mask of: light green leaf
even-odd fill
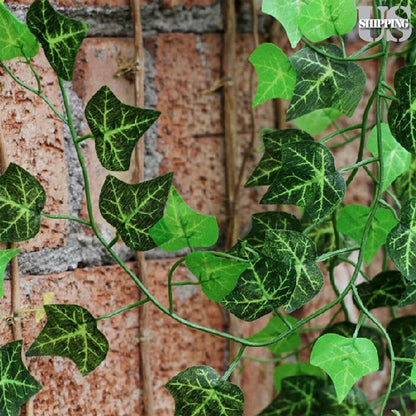
[[[149,231],[149,233],[156,245],[166,251],[173,252],[180,250],[186,247],[209,247],[216,243],[218,239],[219,232],[216,218],[212,216],[208,216],[197,213],[190,208],[181,197],[174,187],[172,187],[170,193],[166,210],[161,220],[154,225]]]
[[[18,340],[7,344],[0,348],[0,416],[18,416],[20,407],[28,401],[33,396],[42,389],[42,386],[34,379],[26,368],[22,361],[22,341]]]
[[[99,203],[100,211],[106,221],[113,226],[114,226],[127,246],[137,251],[143,251],[151,249],[156,246],[151,237],[148,231],[162,218],[163,213],[168,197],[173,177],[173,173],[171,173],[137,184],[128,184],[111,175],[107,176],[106,180],[101,191]]]
[[[295,119],[294,121],[298,128],[312,135],[318,135],[325,131],[328,126],[335,120],[342,116],[341,112],[335,109],[329,108],[325,108],[327,109],[317,110],[312,112]]]
[[[291,363],[287,363],[278,365],[275,369],[273,378],[276,391],[279,392],[281,389],[282,380],[289,377],[296,376],[308,376],[306,375],[314,376],[325,379],[325,375],[322,370],[318,367],[312,365],[308,362],[298,362],[293,364]]]
[[[411,376],[411,380],[414,385],[416,385],[416,356],[412,365]]]
[[[267,342],[274,339],[289,329],[283,321],[278,316],[272,316],[266,326],[266,327],[261,330],[257,333],[247,338],[248,341],[257,342]],[[301,339],[298,329],[289,336],[273,344],[267,346],[274,354],[279,355],[285,352],[294,350],[301,345]],[[298,322],[296,318],[289,316],[285,316],[287,322],[292,326]]]
[[[334,384],[337,395],[338,401],[340,404],[347,395],[356,381],[366,375],[378,370],[379,366],[377,351],[372,341],[366,338],[348,338],[335,334],[325,334],[318,338],[312,350],[310,363],[321,368],[330,376]],[[327,351],[331,351],[330,355]]]
[[[217,256],[211,253],[198,251],[190,254],[186,257],[186,267],[197,277],[201,284],[201,289],[208,298],[214,301],[219,302],[235,288],[239,277],[249,266],[249,262],[237,261]]]
[[[257,253],[243,241],[238,244],[234,249],[233,254],[249,261],[249,268],[241,274],[233,291],[222,300],[222,304],[228,311],[244,321],[252,321],[263,316],[288,302],[294,289],[295,282],[289,269],[286,264],[271,258],[263,256]]]
[[[407,282],[407,284],[405,290],[402,295],[402,296],[398,305],[400,307],[411,305],[416,303],[416,281],[410,281],[412,282]]]
[[[416,66],[407,66],[399,69],[395,74],[394,83],[396,91],[396,96],[399,101],[393,101],[388,112],[388,120],[391,131],[396,140],[407,150],[415,154],[416,152]]]
[[[404,172],[401,176],[399,176],[393,184],[394,191],[398,198],[403,202],[416,197],[416,157],[413,155],[411,155],[411,162],[408,170]]]
[[[264,144],[265,150],[264,154],[262,158],[245,185],[245,187],[252,187],[272,184],[282,166],[282,148],[288,144],[306,141],[314,142],[314,139],[308,134],[300,130],[292,129],[279,130],[277,131],[265,129],[261,133],[262,140]]]
[[[40,231],[41,213],[44,207],[46,199],[45,191],[39,182],[25,170],[17,165],[11,163],[0,179],[0,242],[16,242],[25,241],[35,236]]]
[[[376,254],[381,246],[385,244],[389,232],[397,223],[397,222],[393,214],[388,210],[379,208],[376,213],[374,218],[370,226],[366,243],[364,250],[364,259],[367,267]],[[364,228],[371,210],[367,207],[360,205],[348,205],[340,210],[337,225],[337,230],[349,236],[359,244],[361,244]]]
[[[125,171],[129,169],[131,156],[135,146],[139,140],[158,118],[160,114],[159,111],[144,109],[124,104],[119,100],[107,86],[103,86],[90,100],[87,105],[85,111],[85,115],[92,133],[95,139],[95,145],[97,156],[101,163],[106,169],[114,171]]]
[[[321,271],[316,262],[316,250],[312,241],[307,237],[301,233],[293,231],[275,230],[266,232],[266,239],[263,253],[271,258],[284,259],[291,278],[295,283],[295,287],[288,301],[284,306],[288,313],[300,308],[312,299],[320,290],[323,284],[323,276]]]
[[[27,356],[59,356],[71,359],[76,365],[83,376],[85,376],[95,369],[106,357],[109,347],[108,343],[104,335],[98,330],[96,320],[85,308],[75,305],[44,305],[47,317],[47,323],[27,352]]]
[[[271,186],[261,200],[261,204],[293,204],[303,208],[312,222],[319,222],[332,213],[342,201],[346,190],[345,180],[335,169],[333,156],[329,149],[320,143],[300,142],[286,145],[282,149],[282,167],[278,172]]]
[[[4,286],[3,288],[4,275],[6,268],[8,264],[15,255],[20,252],[20,249],[8,249],[6,250],[0,250],[0,297],[1,299],[4,295]]]
[[[397,269],[409,280],[416,280],[416,199],[409,200],[402,206],[400,223],[389,232],[387,239],[387,248],[390,256]]]
[[[18,57],[32,58],[38,53],[39,47],[37,40],[30,31],[26,25],[17,20],[11,12],[0,2],[0,30],[2,34],[0,41],[0,59],[6,61]]]
[[[350,32],[355,26],[357,19],[357,14],[356,5],[354,0],[344,0],[341,2],[338,0],[312,0],[304,7],[303,7],[298,18],[298,25],[303,35],[313,42],[320,42],[334,35],[342,35]]]
[[[242,416],[244,409],[244,395],[239,387],[227,381],[223,380],[214,369],[206,366],[195,366],[187,369],[181,372],[171,379],[165,386],[175,400],[175,415],[178,416]]]
[[[385,191],[391,184],[394,180],[409,168],[411,160],[411,154],[401,146],[391,134],[389,126],[385,123],[381,123],[381,130],[383,151],[384,169],[384,179],[382,191]],[[374,128],[371,133],[368,139],[367,146],[368,150],[376,157],[378,157],[377,128]]]
[[[257,91],[253,103],[254,107],[268,100],[278,98],[282,98],[290,100],[292,97],[296,81],[296,73],[290,61],[279,47],[271,43],[264,43],[256,48],[249,58],[257,73],[258,79]]]
[[[366,79],[365,73],[362,68],[354,63],[337,61],[331,59],[307,47],[292,55],[290,59],[296,71],[297,79],[294,93],[287,112],[287,121],[291,120],[312,112],[316,110],[331,108],[338,110],[349,117],[353,114],[363,95]],[[324,42],[320,47],[325,52],[338,57],[342,57],[342,51],[338,46]]]

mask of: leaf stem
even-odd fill
[[[363,166],[377,162],[380,159],[378,158],[370,158],[363,160],[354,164],[343,168],[339,170],[339,174],[340,172],[341,174],[349,171],[357,169]]]
[[[113,311],[100,317],[96,318],[96,321],[98,321],[110,318],[116,315],[142,305],[150,301],[151,300],[147,297],[137,302],[123,307]]]
[[[49,219],[62,220],[67,220],[79,223],[86,226],[91,227],[91,223],[88,221],[81,218],[63,215],[57,215],[42,213],[41,216]]]
[[[327,253],[324,254],[316,258],[316,262],[322,262],[333,257],[335,257],[341,254],[348,253],[359,250],[360,248],[360,246],[356,245],[357,246],[349,247],[345,248],[334,251]]]
[[[173,275],[176,269],[186,260],[186,256],[185,256],[176,261],[170,270],[168,274],[168,288],[169,308],[169,313],[173,315],[174,307],[173,297],[172,286],[172,281]]]
[[[395,209],[388,203],[385,200],[381,199],[379,201],[380,206],[381,205],[382,205],[388,209],[393,215],[397,222],[400,222],[400,219],[397,214]]]
[[[90,138],[94,138],[94,135],[92,133],[88,133],[88,134],[78,137],[77,136],[76,142],[79,143],[80,143]]]
[[[351,126],[341,129],[336,130],[336,131],[331,133],[323,138],[319,141],[322,145],[338,135],[342,135],[342,134],[353,130],[360,129],[361,129],[362,125],[363,124],[357,124],[352,126]]]
[[[238,353],[231,364],[228,369],[225,373],[222,378],[222,380],[226,381],[230,376],[233,371],[240,361],[243,355],[246,348],[246,347],[244,344],[240,349]]]
[[[383,98],[394,101],[398,102],[400,100],[397,97],[382,93],[379,93],[379,95],[382,99]]]

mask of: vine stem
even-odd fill
[[[86,226],[91,226],[91,223],[81,218],[63,215],[57,215],[42,213],[41,216],[45,218],[59,220],[67,220],[76,222]]]
[[[139,301],[116,310],[104,315],[97,318],[96,317],[96,321],[98,321],[110,318],[118,314],[122,313],[126,311],[145,304],[150,301],[150,299],[146,297],[147,298],[142,299]]]
[[[222,378],[224,381],[228,379],[232,373],[235,368],[238,364],[243,356],[246,346],[243,345],[239,350],[238,354],[236,356],[226,372],[225,373]]]

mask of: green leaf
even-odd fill
[[[97,323],[95,318],[85,308],[75,305],[43,305],[47,316],[47,323],[27,352],[27,356],[59,356],[71,359],[76,365],[83,376],[85,376],[95,369],[106,357],[109,347],[108,343],[105,337],[97,328]]]
[[[389,232],[387,239],[387,248],[390,256],[397,269],[409,280],[416,280],[416,199],[410,199],[402,206],[400,223]]]
[[[348,338],[335,334],[325,334],[318,338],[312,350],[310,363],[321,368],[330,376],[334,384],[337,395],[338,401],[340,404],[347,395],[354,383],[364,376],[378,370],[379,366],[377,351],[372,341],[366,338]],[[332,353],[328,354],[329,350]]]
[[[270,230],[291,230],[301,232],[301,225],[298,219],[294,215],[283,212],[262,212],[252,215],[252,226],[250,231],[244,239],[247,243],[257,251],[261,251],[264,247],[266,236],[266,232]]]
[[[32,4],[27,14],[27,24],[32,33],[37,37],[43,48],[46,56],[53,69],[59,77],[65,80],[72,80],[76,56],[83,40],[86,36],[88,31],[88,24],[67,17],[59,13],[58,14],[47,0],[35,0]]]
[[[411,155],[411,162],[409,167],[407,171],[405,171],[402,175],[397,178],[393,185],[394,190],[398,198],[403,202],[416,197],[416,157],[413,155]]]
[[[295,119],[294,121],[298,128],[312,135],[318,135],[325,131],[328,126],[335,120],[342,116],[341,112],[335,109],[329,108],[318,110],[311,113],[307,114]]]
[[[175,416],[208,416],[212,415],[225,416],[242,416],[244,409],[244,395],[239,387],[229,382],[222,379],[214,369],[206,366],[195,366],[187,369],[181,372],[171,379],[165,386],[175,400]]]
[[[279,317],[275,316],[271,317],[266,327],[261,330],[257,333],[247,338],[248,341],[257,342],[266,342],[272,340],[288,330],[287,326]],[[289,336],[273,344],[267,346],[274,354],[279,355],[285,352],[292,351],[299,347],[301,344],[301,338],[298,330],[297,330]],[[289,316],[285,317],[288,322],[292,326],[298,322],[296,318]]]
[[[303,208],[312,222],[319,222],[332,213],[342,201],[346,190],[345,180],[335,169],[333,156],[329,149],[320,143],[300,142],[286,145],[282,149],[282,167],[277,174],[271,186],[261,200],[261,204],[293,204]]]
[[[408,66],[399,69],[395,74],[394,83],[396,91],[396,96],[399,101],[393,101],[388,112],[388,120],[391,131],[396,140],[407,150],[415,154],[416,152],[416,66]]]
[[[144,109],[124,104],[119,100],[107,86],[103,86],[90,100],[87,105],[85,111],[85,115],[92,133],[95,139],[95,145],[97,156],[101,163],[106,169],[114,171],[125,171],[129,169],[131,156],[135,146],[139,140],[158,118],[160,114],[159,111]]]
[[[298,362],[293,364],[291,363],[287,363],[278,365],[275,369],[273,378],[276,391],[278,392],[281,390],[282,380],[289,377],[296,376],[301,376],[306,375],[315,376],[320,378],[325,379],[325,375],[322,370],[318,367],[312,365],[308,362]]]
[[[357,18],[357,14],[356,5],[354,0],[344,0],[341,2],[338,0],[312,0],[302,9],[298,19],[299,28],[303,35],[313,42],[320,42],[334,35],[342,35],[350,32],[355,26]]]
[[[314,139],[308,134],[302,131],[294,129],[279,130],[277,131],[265,129],[261,133],[262,140],[264,144],[265,150],[264,155],[246,183],[245,187],[250,187],[266,185],[271,185],[282,167],[282,148],[286,145],[293,143],[308,141],[314,143]]]
[[[33,396],[43,388],[31,375],[22,361],[22,341],[18,340],[7,344],[0,348],[0,416],[18,416],[20,407],[28,401]]]
[[[0,297],[1,299],[4,295],[4,286],[3,288],[4,275],[6,268],[8,264],[15,255],[20,252],[20,249],[8,249],[6,250],[0,250]]]
[[[149,231],[149,233],[156,245],[166,251],[173,252],[180,250],[186,247],[209,247],[216,243],[218,239],[219,232],[216,218],[212,216],[208,216],[197,213],[190,208],[181,197],[174,187],[172,187],[170,193],[166,210],[162,219],[153,226]]]
[[[397,223],[397,222],[393,214],[388,210],[379,208],[376,213],[374,218],[370,226],[364,251],[364,257],[366,266],[368,266],[380,247],[386,242],[387,236],[390,231]],[[370,214],[370,208],[360,205],[348,205],[340,210],[337,225],[337,230],[349,236],[359,244],[361,244],[364,228]]]
[[[0,59],[6,61],[18,57],[32,58],[38,53],[39,47],[37,40],[30,31],[26,25],[17,20],[11,12],[2,4],[0,4],[0,29],[2,36],[0,39]]]
[[[101,191],[99,203],[100,211],[106,221],[113,226],[114,226],[127,246],[137,251],[143,251],[151,249],[156,246],[151,237],[148,231],[162,218],[163,213],[168,197],[173,177],[173,173],[171,173],[137,184],[128,184],[111,175],[107,176],[106,180]]]
[[[249,261],[249,268],[241,274],[233,291],[222,300],[222,304],[228,311],[244,321],[252,321],[263,316],[288,302],[294,289],[295,282],[288,267],[283,263],[256,253],[251,247],[243,241],[239,243],[234,250],[233,254]]]
[[[40,231],[41,213],[44,207],[46,199],[45,191],[39,182],[25,170],[17,165],[11,163],[0,179],[0,242],[16,242],[25,241],[35,236]]]
[[[239,277],[249,266],[249,262],[237,261],[217,256],[214,254],[200,251],[189,254],[186,258],[186,266],[200,281],[202,290],[207,297],[214,301],[219,302],[235,288]]]
[[[416,303],[416,281],[410,281],[412,282],[407,282],[407,284],[405,290],[402,295],[402,296],[398,305],[400,307],[411,305]]]
[[[323,276],[321,271],[316,262],[316,250],[312,241],[307,237],[301,233],[294,231],[275,230],[266,232],[266,239],[263,253],[271,258],[285,259],[284,260],[291,279],[295,282],[295,287],[288,301],[284,305],[287,312],[289,313],[301,307],[311,300],[320,290],[323,284]]]
[[[249,58],[250,63],[253,65],[257,73],[258,81],[257,91],[253,103],[254,107],[268,100],[278,98],[282,98],[290,100],[292,97],[296,81],[296,73],[290,61],[279,47],[271,43],[264,43],[257,47]]]
[[[385,123],[381,123],[381,130],[383,151],[384,169],[384,179],[382,191],[385,191],[391,185],[394,180],[409,168],[411,160],[411,154],[401,146],[391,134],[389,126]],[[368,150],[376,157],[378,157],[377,128],[374,128],[371,133],[368,139],[367,146]]]
[[[331,108],[336,109],[349,117],[353,114],[363,95],[366,79],[365,73],[362,68],[354,63],[337,61],[331,59],[307,47],[292,55],[290,59],[296,71],[297,79],[294,93],[288,109],[287,116],[288,121],[302,116],[317,110]],[[342,57],[342,50],[337,46],[329,43],[325,43],[318,46],[325,52],[338,57]]]
[[[366,308],[370,310],[378,307],[397,306],[405,290],[405,285],[401,273],[396,271],[386,271],[378,274],[369,282],[365,282],[358,285],[357,288],[359,295]]]

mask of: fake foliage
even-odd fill
[[[144,294],[142,301],[97,317],[82,305],[51,304],[54,295],[49,292],[35,314],[44,327],[26,352],[27,357],[58,356],[73,360],[83,377],[96,369],[105,359],[110,346],[98,322],[150,301],[162,312],[188,326],[238,343],[242,347],[223,376],[209,366],[199,365],[183,369],[165,385],[175,401],[175,416],[243,416],[245,399],[241,388],[227,380],[233,371],[244,371],[245,347],[267,348],[276,360],[274,382],[278,395],[258,416],[366,416],[383,415],[387,402],[396,415],[405,410],[407,399],[416,395],[416,316],[405,315],[399,307],[416,304],[416,66],[408,65],[396,71],[393,87],[386,82],[386,69],[390,64],[389,45],[384,38],[348,55],[341,36],[351,31],[357,22],[354,0],[263,0],[262,10],[280,22],[296,52],[287,55],[276,44],[262,43],[249,58],[259,78],[253,106],[278,98],[288,100],[287,121],[294,121],[284,130],[265,129],[260,132],[264,153],[244,186],[265,188],[260,203],[268,206],[268,211],[253,213],[251,229],[227,252],[215,251],[221,233],[215,217],[193,210],[192,197],[173,188],[173,172],[138,183],[128,183],[109,173],[100,192],[99,209],[105,220],[114,227],[114,238],[107,242],[94,222],[88,175],[79,142],[93,137],[98,160],[108,171],[127,171],[136,144],[159,117],[159,111],[126,105],[105,85],[96,92],[86,106],[85,116],[92,133],[77,137],[63,80],[72,80],[77,53],[89,29],[85,23],[63,16],[46,0],[34,0],[24,25],[0,2],[0,65],[15,81],[47,102],[53,111],[69,128],[83,173],[89,220],[67,217],[89,227],[115,261],[125,270]],[[0,243],[15,243],[29,240],[39,233],[42,221],[59,216],[44,212],[46,198],[41,179],[33,167],[10,164],[0,178]],[[245,339],[185,320],[175,308],[175,286],[198,285],[202,293],[244,322],[266,317],[265,328]],[[0,416],[16,416],[21,406],[43,387],[28,372],[22,360],[22,340],[0,346]],[[168,307],[155,298],[111,247],[120,240],[136,252],[157,248],[180,255],[167,276]],[[43,94],[41,80],[32,62],[40,47],[58,77],[65,113],[60,113]],[[377,401],[371,404],[355,384],[367,375],[383,370],[386,358],[391,361],[390,383]],[[358,170],[373,180],[372,202],[365,205],[347,204],[344,197]],[[313,343],[310,361],[299,358],[306,344],[301,335],[311,321],[328,311],[334,318],[343,312],[345,320],[308,332]],[[337,298],[328,304],[317,301],[312,314],[299,320],[289,314],[310,303],[325,286],[332,285]],[[360,60],[380,59],[375,91],[363,98],[366,79]],[[5,295],[3,284],[9,265],[20,249],[7,248],[0,250],[0,297]],[[37,90],[17,78],[6,61],[17,58],[12,67],[25,66],[39,83]],[[369,265],[379,253],[384,257],[375,276],[367,276],[361,264]],[[351,292],[360,318],[352,321],[343,299]],[[345,261],[353,273],[342,272],[345,289],[341,293],[334,270]],[[382,325],[373,314],[374,309],[391,307],[392,318]],[[365,108],[360,124],[352,126],[350,119],[363,99]],[[344,148],[352,163],[347,165],[345,156],[335,160],[332,148]],[[403,50],[410,64],[416,50],[414,40]],[[180,265],[187,270],[180,282],[174,273]],[[357,139],[360,143],[357,155],[348,146]],[[369,125],[369,113],[375,109],[375,124]],[[415,7],[413,1],[393,3]],[[367,148],[370,157],[362,158]],[[288,205],[295,214],[286,213]]]

